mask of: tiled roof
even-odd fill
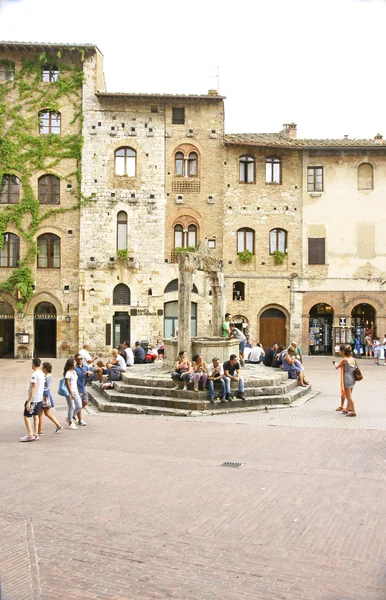
[[[77,43],[72,44],[66,43],[62,43],[54,42],[56,43],[44,42],[27,42],[5,41],[0,41],[0,49],[4,48],[8,50],[31,50],[35,49],[44,50],[51,48],[56,50],[63,49],[80,48],[88,50],[97,50],[100,52],[96,45],[87,43],[83,44]]]
[[[186,94],[148,93],[128,93],[118,92],[114,93],[106,92],[98,92],[96,97],[103,98],[117,97],[126,98],[171,98],[191,99],[222,100],[226,97],[215,94],[202,95]]]
[[[386,147],[386,141],[382,139],[352,139],[348,138],[338,139],[316,139],[294,138],[278,133],[261,133],[256,134],[248,133],[246,134],[224,134],[224,140],[225,144],[236,145],[251,145],[267,147],[299,148],[308,148],[333,147],[337,148],[362,147]]]

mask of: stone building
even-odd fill
[[[178,333],[178,252],[187,248],[193,251],[201,243],[224,262],[226,309],[237,323],[268,347],[273,340],[287,345],[292,338],[301,340],[305,353],[332,353],[336,344],[351,339],[352,331],[362,338],[368,330],[383,336],[385,328],[384,299],[386,243],[383,239],[383,191],[386,185],[386,145],[379,134],[372,140],[299,140],[295,123],[286,124],[279,134],[224,134],[224,98],[212,89],[205,95],[110,93],[105,90],[102,55],[96,46],[50,45],[1,43],[0,48],[0,101],[3,108],[0,221],[5,244],[0,253],[0,280],[3,284],[0,316],[0,356],[68,356],[86,340],[97,350],[107,352],[124,339],[155,341]],[[200,336],[211,333],[211,294],[206,273],[196,272],[192,290],[192,334]]]

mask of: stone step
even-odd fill
[[[247,396],[245,401],[237,399],[223,403],[210,403],[207,392],[206,391],[205,398],[200,399],[196,398],[192,400],[188,398],[172,398],[164,396],[129,394],[113,389],[101,390],[98,386],[94,385],[89,392],[90,399],[95,400],[95,397],[102,397],[106,401],[116,404],[146,406],[192,411],[200,411],[213,410],[225,404],[230,405],[235,408],[238,407],[259,405],[264,406],[283,404],[289,404],[293,401],[299,398],[310,390],[310,385],[306,388],[296,386],[283,394],[277,395],[273,395]]]
[[[208,396],[208,390],[204,391],[194,392],[191,385],[186,392],[180,387],[177,391],[174,387],[164,387],[163,381],[156,385],[153,380],[152,386],[135,385],[126,383],[120,381],[114,383],[114,389],[120,392],[132,395],[145,396],[159,396],[171,398],[177,398],[193,400],[205,400]],[[285,394],[292,389],[297,386],[297,380],[286,380],[282,385],[255,387],[251,388],[247,387],[245,390],[245,397],[255,396],[278,395]],[[220,388],[218,384],[215,387],[215,392],[219,392]],[[232,392],[237,388],[232,386]]]

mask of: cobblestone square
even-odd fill
[[[305,358],[307,376],[320,394],[306,404],[278,410],[227,414],[194,418],[174,418],[98,413],[91,407],[86,417],[87,427],[54,435],[50,421],[46,420],[40,441],[21,445],[18,438],[24,434],[22,408],[28,386],[30,362],[0,361],[1,394],[0,450],[1,454],[0,537],[0,568],[1,600],[71,600],[75,599],[136,600],[173,598],[179,600],[336,600],[385,599],[386,529],[386,414],[385,397],[386,369],[364,360],[359,362],[365,378],[353,389],[358,416],[352,420],[335,411],[339,403],[339,378],[328,358]],[[56,395],[56,417],[63,422],[67,412],[63,399]],[[55,390],[65,361],[54,360]],[[221,467],[224,462],[242,463],[238,468]]]

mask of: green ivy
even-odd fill
[[[0,83],[0,185],[4,175],[15,175],[20,179],[21,193],[19,203],[15,205],[2,205],[0,211],[0,249],[4,243],[4,235],[10,223],[14,225],[19,235],[26,243],[26,251],[8,279],[0,284],[0,294],[7,293],[21,295],[21,299],[16,303],[19,310],[32,298],[34,291],[33,273],[31,267],[36,260],[38,252],[36,234],[45,220],[58,214],[77,209],[88,200],[81,195],[81,155],[83,142],[82,129],[81,93],[84,75],[79,59],[69,64],[61,60],[60,51],[55,57],[47,56],[44,51],[37,59],[24,60],[20,69],[15,72],[14,80]],[[69,158],[76,159],[76,171],[61,179],[72,183],[75,176],[76,184],[74,190],[75,200],[70,208],[50,208],[40,205],[31,185],[31,178],[38,170],[61,177],[55,171],[62,160]],[[60,111],[63,105],[72,106],[74,114],[71,124],[76,126],[76,133],[69,135],[39,134],[39,112],[44,110],[51,111]],[[42,82],[42,64],[55,65],[59,70],[58,82]],[[72,48],[72,52],[80,54],[80,61],[84,59],[84,49]]]
[[[116,253],[117,257],[118,260],[127,261],[128,259],[128,250],[126,249],[117,249]]]

